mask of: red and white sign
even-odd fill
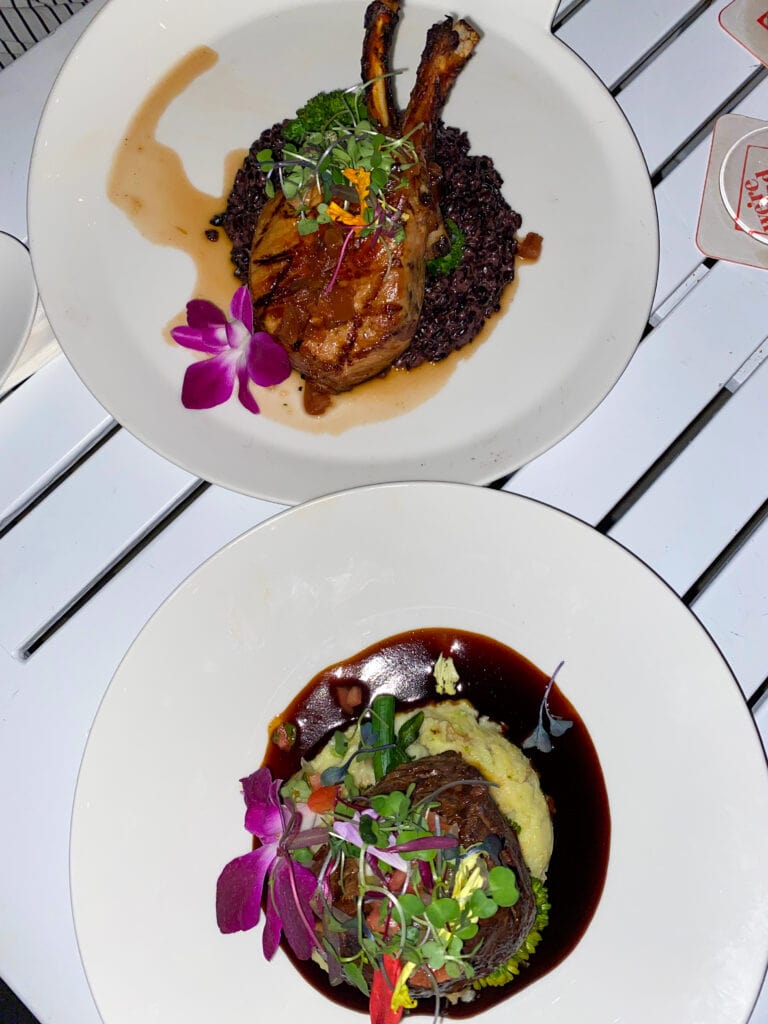
[[[768,122],[742,115],[728,114],[720,117],[715,125],[695,242],[701,251],[711,257],[768,269]]]
[[[759,60],[768,66],[768,8],[768,0],[733,0],[720,11],[719,20],[724,30],[742,45]]]

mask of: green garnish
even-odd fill
[[[406,749],[417,739],[424,719],[423,711],[419,712],[403,724],[396,733],[395,728],[395,698],[388,694],[380,694],[372,701],[370,722],[372,739],[370,744],[375,750],[373,757],[374,778],[377,783],[397,766],[411,760]]]
[[[460,264],[464,254],[466,242],[465,234],[454,220],[446,217],[445,224],[450,242],[450,251],[443,256],[433,258],[426,263],[428,274],[445,276],[453,272]]]
[[[485,977],[473,980],[473,988],[480,989],[487,986],[494,987],[505,985],[511,981],[520,973],[521,965],[525,963],[535,951],[542,939],[542,932],[549,922],[549,912],[551,908],[546,887],[539,879],[531,878],[536,905],[536,914],[533,925],[526,938],[518,950],[507,962]]]
[[[369,797],[370,814],[361,813],[345,824],[336,818],[330,830],[329,872],[335,871],[350,858],[358,859],[357,918],[347,924],[333,916],[333,907],[327,906],[323,924],[326,934],[341,926],[355,931],[360,952],[343,960],[342,968],[350,964],[376,966],[384,955],[394,956],[406,965],[398,998],[404,1006],[412,1004],[405,982],[415,968],[422,966],[432,971],[444,969],[448,977],[474,979],[472,959],[477,947],[478,922],[494,916],[500,907],[513,905],[518,896],[515,871],[496,863],[484,843],[465,850],[459,848],[455,837],[440,831],[438,791],[413,804],[413,784],[407,789]],[[391,857],[397,854],[408,878],[392,885],[367,874],[366,863],[369,856]],[[375,919],[371,916],[371,899],[381,896]]]
[[[374,775],[376,782],[380,781],[400,762],[394,749],[395,739],[395,726],[394,722],[395,708],[395,697],[389,694],[384,694],[376,697],[371,705],[371,724],[373,728],[374,746],[381,747],[373,754],[373,761]]]
[[[346,91],[334,90],[330,92],[320,92],[297,111],[295,118],[287,122],[283,128],[283,137],[285,141],[300,146],[310,134],[318,133],[325,134],[337,119],[345,119],[348,112],[350,100]]]
[[[320,225],[335,222],[352,229],[361,237],[376,232],[397,242],[404,238],[403,213],[388,194],[405,185],[403,174],[418,162],[416,150],[408,136],[396,138],[383,134],[369,119],[364,99],[365,83],[353,88],[321,93],[309,100],[283,128],[284,148],[279,158],[269,149],[258,151],[255,159],[268,177],[265,189],[270,199],[280,188],[286,198],[297,206],[297,231],[303,235],[316,232]]]

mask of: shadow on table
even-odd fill
[[[13,993],[0,978],[0,1021],[4,1024],[40,1024],[37,1020],[17,998]]]

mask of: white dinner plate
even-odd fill
[[[71,834],[71,885],[76,930],[86,973],[105,1024],[205,1024],[251,1020],[359,1024],[361,1017],[330,1002],[301,979],[281,951],[270,965],[262,960],[260,930],[223,936],[217,930],[214,906],[215,882],[224,863],[249,849],[238,780],[258,767],[266,746],[268,723],[319,670],[381,639],[412,628],[441,626],[484,633],[518,650],[546,671],[564,659],[558,683],[587,725],[602,765],[611,812],[611,847],[604,893],[582,941],[558,967],[482,1017],[483,1024],[516,1019],[532,1024],[682,1024],[745,1024],[759,988],[768,954],[768,783],[761,744],[736,682],[707,633],[671,590],[623,548],[561,512],[507,493],[463,485],[421,482],[362,488],[320,499],[280,514],[222,549],[178,588],[139,635],[113,678],[90,734],[78,781]]]
[[[515,296],[483,341],[455,362],[451,375],[432,396],[397,416],[397,393],[381,411],[344,430],[330,416],[309,432],[299,412],[287,423],[246,412],[235,399],[212,410],[191,412],[180,405],[181,381],[195,354],[165,341],[162,331],[195,293],[196,277],[191,259],[176,249],[147,241],[105,194],[113,158],[136,110],[164,75],[195,48],[204,45],[218,53],[218,62],[180,94],[159,121],[158,138],[178,153],[195,188],[221,196],[225,154],[247,146],[266,127],[290,115],[314,92],[359,82],[364,2],[357,0],[297,3],[274,0],[111,0],[88,27],[52,91],[36,140],[30,178],[29,219],[33,258],[46,312],[64,350],[86,385],[117,420],[154,449],[196,475],[243,492],[291,503],[350,486],[399,479],[431,479],[486,483],[513,470],[562,438],[595,408],[625,369],[646,323],[656,279],[658,246],[655,206],[643,157],[622,112],[595,75],[549,31],[555,0],[474,0],[463,9],[484,34],[472,60],[459,78],[446,107],[446,121],[468,130],[474,151],[494,157],[510,204],[524,215],[523,229],[544,235],[543,255],[537,264],[522,266]],[[442,0],[415,0],[404,9],[396,44],[399,96],[406,97],[428,25],[446,15]]]
[[[0,308],[3,317],[0,326],[0,386],[8,376],[20,355],[32,327],[38,299],[38,293],[27,248],[20,240],[4,232],[0,232]]]

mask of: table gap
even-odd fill
[[[29,498],[21,507],[15,509],[5,522],[0,523],[0,540],[6,535],[51,494],[121,429],[120,425],[113,421],[103,432],[98,435],[82,450],[78,454],[74,460],[66,465],[36,493]]]
[[[196,480],[171,508],[166,510],[160,519],[152,523],[126,548],[85,588],[71,601],[54,615],[24,643],[16,654],[19,660],[26,661],[37,651],[82,608],[103,589],[106,584],[118,574],[157,537],[166,529],[195,501],[212,486],[208,481]]]
[[[657,43],[632,65],[625,72],[614,84],[610,90],[614,98],[671,44],[711,5],[712,0],[702,0],[699,4],[685,15],[659,39]]]
[[[691,585],[681,597],[683,603],[689,606],[693,603],[722,571],[738,551],[768,517],[768,500],[767,498],[710,564]]]
[[[654,188],[691,152],[711,133],[718,118],[732,110],[768,76],[768,68],[760,66],[735,90],[718,107],[697,129],[688,136],[656,171],[651,175],[651,181]]]
[[[588,0],[574,0],[562,14],[557,13],[553,21],[552,29],[554,33],[561,27],[583,7],[590,1]]]
[[[658,457],[655,461],[614,505],[594,528],[606,535],[662,474],[665,470],[694,439],[715,416],[733,395],[723,387],[694,418],[678,436]]]
[[[766,678],[748,699],[747,704],[750,710],[754,713],[761,706],[768,696],[768,676]]]

